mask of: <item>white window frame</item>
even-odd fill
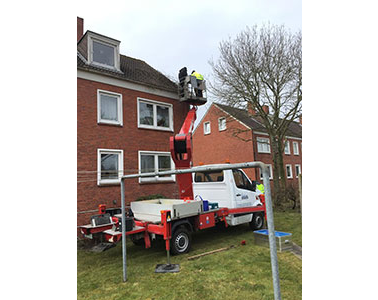
[[[226,130],[227,126],[226,125],[226,119],[225,117],[222,117],[218,118],[218,125],[219,131],[223,131]],[[224,128],[221,128],[222,120],[224,120]]]
[[[138,170],[139,174],[143,174],[141,172],[141,155],[145,154],[148,155],[154,155],[155,165],[155,172],[158,172],[158,158],[159,154],[164,154],[164,156],[169,156],[171,161],[171,170],[175,170],[175,165],[173,159],[172,161],[171,153],[169,152],[155,151],[151,151],[139,150],[138,153]],[[159,177],[157,176],[153,177],[139,178],[139,183],[149,183],[170,182],[175,182],[176,180],[176,176],[174,175],[170,175],[172,176],[163,177]]]
[[[290,155],[291,154],[290,147],[290,141],[288,140],[286,140],[284,146],[284,152],[286,155]]]
[[[301,174],[301,165],[299,164],[295,164],[295,167],[296,177],[297,179],[299,174]],[[299,172],[297,175],[297,166],[299,170]]]
[[[106,124],[123,126],[123,113],[122,98],[122,94],[116,93],[109,91],[98,89],[97,92],[97,123],[100,124]],[[101,99],[100,95],[102,94],[106,94],[108,95],[117,97],[117,108],[118,116],[117,116],[119,121],[115,121],[103,119],[101,119]]]
[[[272,166],[271,164],[267,164],[267,165],[269,169],[269,179],[272,180],[273,178],[273,171]],[[259,169],[260,171],[260,180],[264,179],[263,178],[263,175],[261,171],[261,169]]]
[[[293,140],[293,154],[295,155],[299,155],[299,147],[298,142],[294,142]],[[295,144],[296,146],[297,147],[294,146]]]
[[[109,185],[120,184],[120,179],[122,175],[123,177],[123,150],[119,149],[97,149],[97,184],[98,186],[105,185]],[[101,154],[118,154],[118,164],[119,168],[118,173],[118,179],[101,179]]]
[[[271,153],[270,146],[270,142],[269,138],[258,137],[256,138],[257,146],[257,152],[260,153]],[[261,149],[259,149],[259,143],[261,143],[267,145],[268,145],[269,150],[268,151]]]
[[[286,175],[288,179],[292,179],[293,178],[292,165],[290,164],[286,164],[285,171],[286,169]],[[290,176],[288,175],[287,168],[289,165],[290,172]]]
[[[120,70],[120,67],[119,42],[102,36],[95,35],[91,33],[89,33],[88,38],[88,60],[90,64],[110,69]],[[114,66],[112,66],[105,64],[93,61],[93,41],[97,42],[104,45],[112,47],[114,50]]]
[[[155,130],[168,131],[173,132],[173,105],[168,103],[137,97],[137,116],[138,128],[150,129]],[[153,105],[153,120],[154,124],[152,125],[141,124],[140,121],[140,111],[139,109],[140,103],[145,103]],[[167,127],[157,126],[157,106],[159,106],[168,107],[169,115],[169,127]]]
[[[210,121],[206,121],[208,122],[204,122],[204,135],[207,135],[211,133],[211,125]],[[206,131],[206,124],[209,124],[208,129],[210,130]]]

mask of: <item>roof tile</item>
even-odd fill
[[[77,63],[77,68],[84,70],[103,74],[125,80],[146,85],[152,87],[176,93],[177,91],[177,85],[160,72],[141,60],[120,54],[120,68],[121,72],[103,67],[88,64],[87,51],[87,32],[79,41],[77,47],[78,54]]]
[[[223,104],[215,103],[213,103],[229,114],[243,123],[247,126],[256,131],[267,132],[266,128],[264,127],[263,123],[258,120],[258,117],[254,117],[250,116],[246,110],[228,106]],[[288,127],[287,136],[302,138],[302,126],[297,122],[293,121]]]

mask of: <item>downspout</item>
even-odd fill
[[[251,132],[252,138],[251,137],[252,143],[253,157],[253,161],[256,161],[256,151],[257,149],[255,147],[255,142],[254,138],[255,136],[253,131],[251,128]],[[257,182],[259,178],[260,179],[258,176],[258,168],[255,168],[255,179]]]

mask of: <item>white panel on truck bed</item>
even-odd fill
[[[160,223],[161,219],[161,210],[170,210],[172,220],[176,219],[197,215],[201,213],[203,209],[203,203],[201,200],[197,201],[193,200],[184,202],[184,200],[176,199],[152,199],[154,200],[137,201],[131,202],[131,209],[134,215],[134,218],[138,220],[151,222],[156,223]]]

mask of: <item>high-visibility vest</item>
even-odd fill
[[[204,79],[203,75],[202,75],[197,72],[193,72],[191,75],[196,77],[197,80],[203,80]]]
[[[257,189],[260,190],[264,195],[264,188],[263,184],[259,184],[258,186],[257,184]]]

